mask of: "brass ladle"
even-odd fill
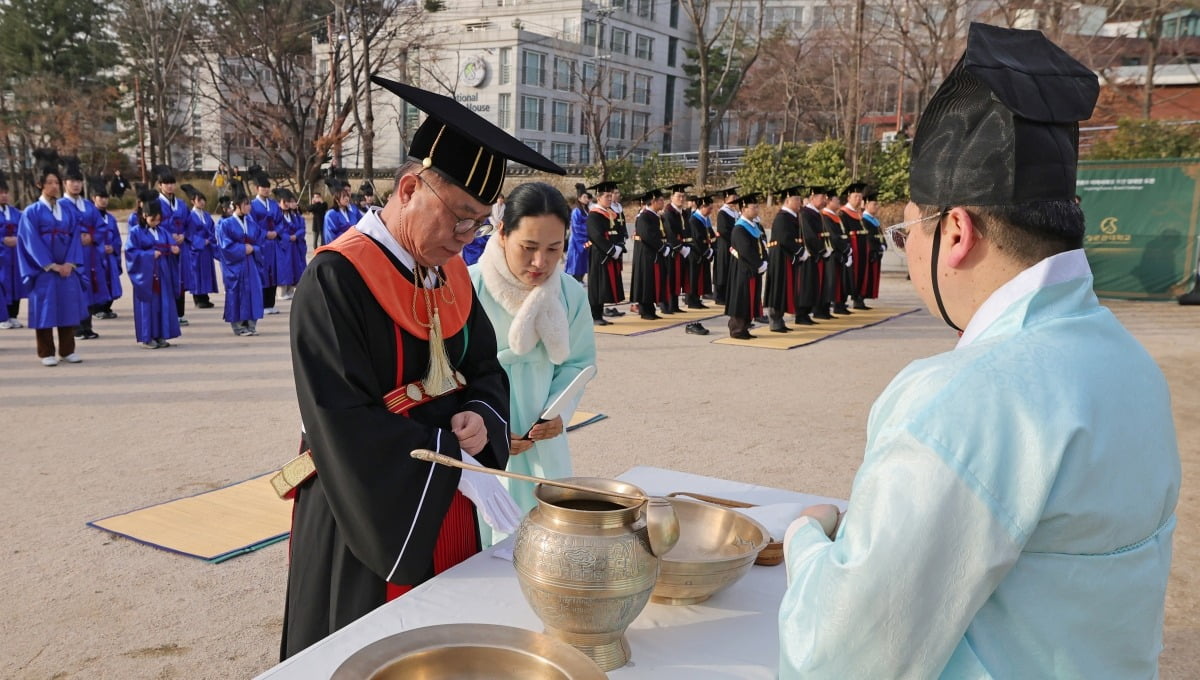
[[[667,498],[624,493],[571,483],[469,464],[457,459],[426,449],[417,449],[410,452],[412,458],[423,461],[453,467],[583,492],[630,500],[645,505],[647,535],[653,553],[660,557],[670,550],[677,542],[679,537],[679,522],[671,503]]]

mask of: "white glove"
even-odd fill
[[[508,492],[495,475],[469,470],[462,470],[458,489],[472,501],[486,523],[499,532],[507,534],[515,534],[523,514]],[[460,450],[462,462],[478,466],[478,461],[466,451]]]
[[[615,259],[620,257],[624,251],[623,246],[619,245],[614,245],[613,248],[615,252],[612,257]]]
[[[690,256],[691,248],[688,246],[683,246],[680,251],[683,258],[687,258]]]
[[[852,254],[847,253],[846,259],[845,266],[849,267],[853,265],[853,258]]]
[[[804,262],[810,258],[810,254],[806,249],[802,249],[799,262]]]
[[[671,249],[669,245],[664,245],[660,251],[659,251],[661,256],[666,257],[670,255]]]
[[[758,273],[765,273],[768,268],[768,263],[765,261],[759,265],[758,269]]]
[[[828,259],[832,253],[832,250],[828,248],[823,249],[822,258],[824,259]]]
[[[710,262],[713,258],[714,253],[712,248],[708,248],[705,252],[704,256],[706,260],[710,260]]]

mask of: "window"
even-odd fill
[[[591,164],[591,149],[589,143],[583,143],[579,145],[579,160],[580,164]]]
[[[624,111],[615,109],[611,111],[608,122],[608,137],[614,139],[624,139],[626,131],[625,127],[626,123],[626,115]]]
[[[650,123],[650,114],[641,112],[631,112],[631,132],[630,139],[636,141],[640,141],[648,134]]]
[[[540,140],[522,139],[521,141],[532,149],[539,154],[542,153],[543,146],[543,142]]]
[[[642,148],[636,148],[631,151],[630,158],[634,163],[640,164],[644,164],[648,157],[648,151]]]
[[[585,20],[583,27],[583,43],[592,46],[598,47],[603,44],[604,37],[603,34],[603,26],[596,21],[592,20]]]
[[[497,125],[503,129],[507,129],[511,124],[511,94],[507,93],[499,93]]]
[[[646,75],[635,74],[634,79],[633,102],[639,104],[650,104],[651,77]]]
[[[554,62],[555,67],[554,74],[554,89],[562,91],[574,91],[573,75],[575,68],[575,62],[572,60],[555,57]]]
[[[610,48],[612,52],[627,55],[629,52],[629,31],[623,29],[613,28],[611,32]]]
[[[651,60],[653,57],[653,38],[639,34],[636,37],[636,42],[635,57],[642,59]]]
[[[551,160],[557,164],[562,165],[567,165],[571,164],[571,153],[573,145],[569,143],[553,142],[551,145]]]
[[[610,98],[617,100],[623,100],[627,98],[628,80],[628,73],[624,71],[614,70],[611,74]]]
[[[676,67],[676,54],[678,50],[678,39],[675,37],[669,37],[667,56],[667,61],[669,67]]]
[[[679,13],[680,5],[679,0],[670,0],[670,28],[678,28]]]
[[[585,61],[582,66],[581,81],[582,89],[587,90],[593,88],[597,83],[597,69],[595,63]]]
[[[546,74],[545,69],[546,55],[543,53],[526,50],[522,52],[522,84],[544,87],[546,82]]]
[[[654,0],[636,0],[637,15],[641,17],[654,19]]]
[[[617,9],[628,10],[628,6],[629,0],[611,0],[610,7]]]
[[[552,132],[559,133],[574,134],[574,113],[572,104],[564,101],[553,101]]]
[[[605,159],[614,161],[619,159],[625,147],[618,145],[609,145],[605,147]]]
[[[544,130],[544,111],[545,99],[539,97],[521,96],[521,121],[520,128],[527,130],[535,130],[540,131]]]
[[[579,19],[576,17],[565,17],[563,21],[562,39],[574,42],[579,41],[580,37],[579,30]]]
[[[499,84],[508,84],[511,80],[511,47],[500,48],[499,55]]]

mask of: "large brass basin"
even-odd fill
[[[652,594],[652,601],[664,604],[683,605],[700,603],[741,578],[749,571],[759,553],[771,539],[762,524],[734,510],[684,498],[670,498],[679,521],[679,541],[660,560],[659,576]]]
[[[530,630],[492,624],[447,624],[414,629],[387,637],[364,647],[343,662],[333,674],[333,680],[422,680],[445,679],[463,680],[509,678],[536,680],[603,680],[606,676],[586,655],[567,644]]]

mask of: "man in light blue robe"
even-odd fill
[[[1155,362],[1094,295],[1092,275],[1082,249],[1083,216],[1073,201],[1078,122],[1090,116],[1098,91],[1095,75],[1037,33],[972,24],[965,55],[924,113],[914,142],[907,221],[888,230],[897,249],[907,252],[910,277],[928,307],[963,335],[954,351],[914,362],[897,376],[873,406],[868,420],[867,447],[844,517],[829,505],[809,508],[784,535],[789,586],[779,611],[781,678],[1156,678],[1180,476],[1180,467],[1167,385]]]

